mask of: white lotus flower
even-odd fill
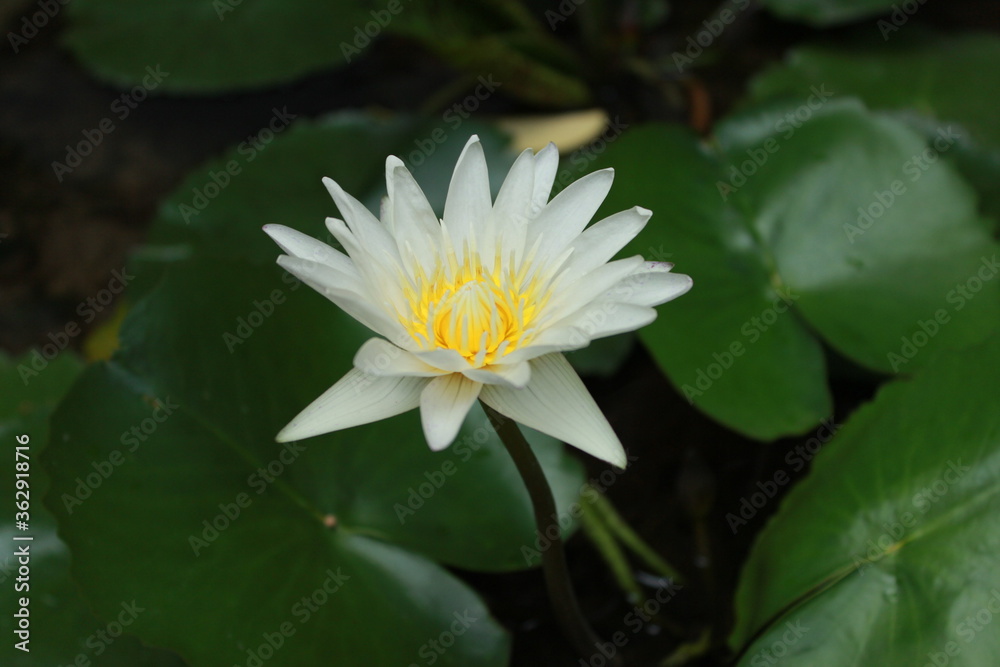
[[[354,360],[354,368],[291,421],[278,435],[278,441],[296,440],[382,419],[419,407],[426,441],[433,450],[443,450],[454,440],[471,405],[478,398],[515,421],[555,437],[620,468],[626,465],[625,453],[613,430],[562,352],[586,347],[591,340],[636,329],[656,319],[654,307],[686,292],[693,283],[688,276],[670,273],[671,264],[643,261],[641,255],[608,262],[646,223],[652,212],[638,207],[612,215],[584,230],[610,190],[614,170],[604,169],[580,179],[548,201],[559,159],[552,143],[535,155],[529,148],[516,159],[494,203],[491,198],[485,157],[477,136],[473,136],[462,151],[451,180],[441,221],[400,159],[390,156],[386,162],[387,197],[382,202],[381,221],[330,179],[323,180],[345,220],[327,218],[327,226],[347,254],[287,227],[273,224],[263,228],[286,253],[277,262],[379,335],[363,344]]]

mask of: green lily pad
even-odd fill
[[[922,30],[890,40],[873,39],[851,44],[850,48],[827,46],[806,46],[791,50],[783,63],[772,67],[756,77],[750,86],[753,99],[762,100],[791,95],[806,96],[811,86],[824,84],[838,96],[851,95],[861,98],[873,109],[898,110],[912,109],[945,123],[956,123],[972,132],[972,139],[1000,148],[1000,128],[995,121],[996,106],[1000,99],[1000,80],[992,74],[1000,64],[1000,37],[986,34],[937,35]]]
[[[939,35],[909,26],[897,35],[889,25],[887,34],[891,39],[888,44],[875,36],[844,46],[806,46],[791,50],[784,63],[772,67],[756,77],[751,84],[751,96],[758,101],[783,97],[808,97],[811,86],[824,85],[837,94],[858,96],[872,109],[891,111],[934,141],[942,132],[955,137],[940,154],[943,159],[953,162],[979,193],[984,211],[996,220],[1000,220],[1000,195],[995,185],[1000,176],[1000,128],[995,121],[995,109],[1000,100],[1000,82],[994,73],[1000,65],[1000,37],[986,34]]]
[[[843,24],[889,12],[895,5],[899,4],[899,0],[762,0],[761,4],[783,18],[803,22],[818,27]],[[918,0],[911,0],[911,4],[919,8]]]
[[[736,599],[737,623],[730,640],[734,648],[746,647],[739,665],[775,664],[820,667],[851,664],[901,666],[930,664],[968,666],[993,664],[1000,650],[1000,637],[991,624],[1000,610],[1000,486],[1000,401],[995,390],[995,372],[1000,362],[1000,336],[958,353],[943,353],[910,380],[898,380],[884,387],[873,402],[859,410],[817,456],[811,474],[784,499],[781,509],[761,534],[744,569]]]
[[[855,102],[830,100],[817,93],[812,107],[776,104],[750,109],[720,124],[711,150],[684,129],[653,125],[628,132],[607,149],[598,166],[616,166],[619,176],[605,208],[608,213],[637,203],[655,211],[651,223],[625,251],[652,256],[659,247],[669,249],[678,271],[694,277],[691,294],[665,307],[659,319],[639,334],[674,383],[690,401],[718,420],[755,438],[768,439],[805,431],[831,412],[821,340],[864,366],[880,372],[909,372],[924,364],[936,348],[960,347],[981,341],[1000,325],[1000,281],[993,281],[996,247],[976,210],[974,193],[949,164],[938,162],[912,179],[906,163],[926,148],[925,140],[900,122],[870,113]],[[860,220],[859,209],[875,216]]]
[[[11,466],[5,466],[0,488],[4,498],[14,499],[16,464],[27,462],[29,514],[27,531],[17,530],[13,508],[0,519],[0,529],[5,547],[0,562],[0,583],[9,591],[0,602],[0,630],[10,642],[3,650],[5,666],[18,667],[79,664],[78,656],[110,666],[130,667],[139,664],[155,667],[178,667],[183,664],[178,657],[167,652],[142,646],[134,636],[122,634],[93,615],[70,578],[70,551],[56,534],[56,520],[41,502],[50,484],[48,476],[41,464],[40,457],[48,442],[48,415],[81,371],[81,363],[69,353],[57,356],[35,375],[28,371],[42,366],[30,353],[15,361],[0,354],[0,440],[8,444]],[[19,611],[22,596],[28,599],[29,642],[24,646],[29,652],[16,649],[13,645],[24,640],[14,634],[20,620],[13,615]],[[28,576],[23,578],[15,551],[26,545],[30,555]],[[15,459],[14,448],[25,435],[28,440],[22,452],[26,458]],[[15,541],[14,536],[31,536],[31,540]]]
[[[158,90],[179,93],[213,93],[225,90],[257,88],[280,83],[344,64],[360,56],[373,38],[378,36],[399,12],[389,13],[387,2],[380,5],[362,0],[346,0],[319,4],[307,1],[253,0],[182,0],[139,4],[125,0],[76,0],[67,7],[69,25],[63,41],[94,74],[118,86],[142,85]],[[164,75],[154,81],[147,67]]]

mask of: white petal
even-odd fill
[[[523,389],[513,389],[499,385],[483,385],[481,399],[499,412],[529,427],[550,435],[620,468],[624,468],[627,462],[623,447],[601,411],[574,370],[561,354],[551,354],[532,360],[532,381]]]
[[[355,355],[354,362],[355,368],[369,374],[379,376],[400,376],[431,377],[441,375],[447,372],[433,367],[423,362],[414,354],[380,338],[372,338],[365,342]]]
[[[690,276],[668,272],[672,265],[661,263],[648,263],[621,281],[606,294],[607,298],[618,302],[640,306],[656,306],[682,295],[691,289],[693,282]]]
[[[326,218],[326,225],[331,233],[344,247],[353,262],[363,281],[369,288],[369,292],[382,296],[384,301],[392,304],[388,311],[395,313],[405,307],[405,298],[402,294],[400,280],[403,274],[403,269],[393,240],[391,252],[382,247],[380,254],[375,254],[369,250],[379,251],[378,247],[372,248],[366,247],[350,230],[344,221],[334,218]]]
[[[652,214],[649,210],[639,207],[614,214],[596,223],[582,232],[569,246],[574,250],[567,263],[566,271],[579,275],[589,272],[606,263],[629,242],[637,236],[644,227]]]
[[[386,313],[385,306],[379,308],[379,303],[359,280],[325,265],[298,258],[282,255],[278,257],[277,263],[311,287],[328,298],[348,314],[375,332],[402,344],[409,337],[399,323]]]
[[[364,251],[363,247],[344,221],[333,217],[329,217],[325,219],[326,227],[338,242],[343,246],[349,257],[355,260],[364,259],[369,255]]]
[[[419,406],[421,389],[430,381],[424,378],[402,377],[376,377],[353,369],[294,418],[276,437],[279,442],[298,440],[391,417]]]
[[[333,198],[344,219],[359,242],[373,256],[380,259],[383,254],[399,259],[394,240],[389,232],[371,212],[355,198],[347,193],[332,179],[324,178],[323,183]]]
[[[379,219],[385,227],[391,230],[393,227],[391,200],[388,195],[385,195],[380,198],[379,207]]]
[[[529,246],[540,235],[543,239],[540,253],[541,257],[552,257],[559,254],[565,249],[578,237],[593,217],[609,192],[614,178],[614,170],[609,168],[592,173],[574,182],[554,197],[530,225],[527,242]]]
[[[487,243],[482,244],[481,253],[488,271],[492,271],[496,245],[503,249],[502,259],[506,259],[512,253],[519,258],[523,253],[528,223],[542,209],[532,210],[531,206],[535,169],[535,155],[531,149],[526,149],[516,159],[502,185],[492,209],[491,227],[498,240],[490,247]]]
[[[422,391],[420,397],[420,413],[425,437],[430,448],[435,451],[439,451],[450,445],[455,438],[472,404],[478,396],[483,385],[468,379],[460,374],[449,374],[431,380]]]
[[[358,272],[349,257],[328,245],[314,238],[296,230],[283,225],[272,224],[263,226],[263,231],[269,235],[285,252],[292,256],[324,264],[350,275],[358,276]]]
[[[400,255],[406,261],[413,259],[420,263],[425,273],[429,274],[433,271],[440,251],[436,241],[441,231],[438,219],[422,191],[408,170],[399,166],[393,173],[391,178],[394,194],[391,203],[392,209],[393,231]]]
[[[530,365],[525,361],[510,363],[495,364],[476,369],[462,371],[463,376],[484,384],[500,384],[515,388],[524,388],[530,380],[531,374]]]
[[[562,275],[554,283],[552,300],[539,320],[538,327],[548,327],[603,296],[609,290],[622,280],[636,271],[644,263],[641,255],[614,261],[599,267],[581,278]]]
[[[286,255],[279,255],[277,259],[278,265],[285,269],[316,290],[332,298],[331,293],[341,294],[345,293],[366,303],[370,301],[365,284],[361,278],[355,273],[347,273],[322,263]]]
[[[535,155],[535,166],[531,204],[533,211],[540,212],[549,199],[558,167],[559,156],[558,151],[554,143],[550,143]]]
[[[484,224],[491,214],[492,204],[487,166],[483,150],[477,135],[473,135],[468,141],[459,158],[451,179],[445,205],[443,218],[460,258],[464,256],[464,244],[475,232],[476,228]]]
[[[387,190],[387,195],[390,200],[394,198],[394,183],[393,174],[396,169],[401,167],[405,169],[405,164],[399,157],[390,155],[386,158],[385,171],[385,175]]]
[[[532,197],[535,168],[535,157],[532,149],[526,149],[516,159],[502,185],[496,199],[493,209],[494,218],[498,223],[498,230],[503,228],[499,225],[516,224],[526,224],[530,209]]]
[[[591,303],[567,317],[553,324],[554,330],[561,330],[568,327],[586,337],[588,341],[639,329],[653,322],[657,316],[657,311],[650,307],[603,300],[599,300]]]

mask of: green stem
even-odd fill
[[[549,544],[542,552],[542,562],[547,590],[556,618],[567,638],[581,657],[589,660],[597,651],[601,641],[590,627],[581,611],[570,580],[554,499],[542,468],[516,423],[501,415],[483,402],[483,407],[495,430],[511,456],[531,497],[538,533],[549,539]]]
[[[582,512],[581,521],[583,529],[611,571],[619,585],[627,595],[630,603],[636,604],[642,601],[643,593],[633,574],[626,555],[617,541],[592,503],[584,501],[581,505]]]
[[[656,553],[624,520],[604,494],[597,492],[593,497],[592,506],[600,514],[611,533],[659,575],[677,582],[682,582],[683,578],[676,569]]]

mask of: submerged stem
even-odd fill
[[[549,540],[548,546],[541,551],[543,568],[547,590],[555,615],[564,633],[581,657],[589,660],[597,651],[601,641],[588,624],[581,611],[570,579],[554,499],[542,468],[516,423],[482,403],[484,409],[498,435],[510,454],[531,497],[537,531]],[[615,657],[610,664],[619,665],[620,661]]]

